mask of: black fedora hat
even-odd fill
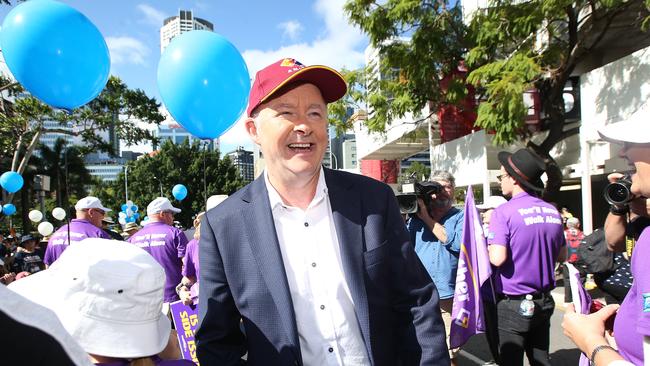
[[[504,151],[498,153],[498,159],[508,174],[515,179],[518,183],[526,188],[539,192],[544,191],[544,185],[540,178],[545,170],[545,164],[541,157],[527,149],[524,148],[512,153]]]

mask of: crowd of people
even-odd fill
[[[320,164],[328,145],[327,105],[346,95],[346,83],[338,72],[326,66],[306,66],[293,59],[282,59],[258,71],[252,86],[245,121],[246,131],[265,157],[266,168],[259,178],[229,197],[222,195],[210,197],[205,212],[198,213],[192,229],[185,232],[174,226],[174,214],[181,212],[165,196],[154,199],[147,207],[148,222],[142,227],[129,222],[118,233],[101,200],[88,196],[75,203],[76,216],[46,239],[29,235],[3,237],[0,252],[3,270],[0,289],[0,322],[15,334],[38,337],[44,346],[38,355],[21,352],[22,364],[38,364],[43,358],[57,364],[143,365],[190,365],[192,361],[180,360],[178,340],[170,326],[169,305],[177,301],[199,308],[196,342],[197,359],[204,365],[403,365],[457,365],[458,349],[451,349],[449,341],[460,253],[465,213],[455,205],[455,177],[447,171],[433,171],[417,201],[416,213],[401,214],[393,192],[386,184],[363,176],[325,168]],[[529,149],[498,153],[501,196],[489,196],[479,205],[492,275],[487,288],[482,289],[487,340],[495,365],[522,365],[526,356],[531,365],[549,365],[550,319],[556,308],[552,294],[559,269],[564,269],[565,288],[568,266],[580,267],[580,246],[595,236],[583,235],[578,217],[541,199],[545,162]],[[650,276],[640,262],[647,250],[650,186],[650,136],[642,121],[600,130],[603,139],[622,145],[621,154],[637,171],[631,178],[632,201],[612,205],[603,230],[594,232],[613,250],[623,252],[613,257],[610,271],[595,274],[596,283],[610,294],[609,305],[591,315],[577,313],[569,305],[563,323],[564,332],[596,365],[643,364],[650,349]],[[616,314],[614,339],[608,319]],[[623,177],[614,173],[608,178],[613,182]],[[11,310],[28,308],[31,315]]]

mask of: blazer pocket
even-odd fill
[[[367,268],[373,266],[373,265],[381,262],[388,256],[389,246],[388,240],[382,242],[379,246],[371,250],[364,253],[363,254],[365,267]]]

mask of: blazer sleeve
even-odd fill
[[[201,365],[240,365],[244,364],[241,358],[246,352],[245,340],[240,328],[241,316],[236,307],[228,284],[220,251],[218,247],[215,233],[213,228],[214,222],[207,217],[203,221],[201,226],[199,252],[200,281],[199,302],[199,325],[195,336],[197,344],[197,356]]]
[[[393,309],[399,324],[395,329],[400,336],[395,338],[400,342],[397,349],[398,357],[403,365],[450,365],[446,341],[446,334],[439,306],[439,299],[437,290],[430,277],[415,252],[397,205],[397,201],[391,191],[387,200],[386,219],[387,232],[391,250],[391,285],[394,296]]]

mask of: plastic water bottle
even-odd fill
[[[523,299],[520,305],[519,312],[523,317],[529,318],[533,316],[535,309],[535,305],[533,301],[531,300],[533,299],[532,295],[528,294],[529,295],[526,295],[524,301]]]

